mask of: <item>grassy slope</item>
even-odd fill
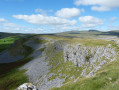
[[[27,78],[28,77],[24,74],[25,72],[25,70],[20,70],[22,71],[17,70],[18,68],[31,60],[33,58],[27,58],[27,57],[31,52],[32,54],[32,48],[24,45],[24,49],[28,52],[22,60],[18,61],[12,63],[0,64],[0,90],[13,90],[17,87],[23,83],[28,81]],[[25,38],[23,39],[20,38],[24,38],[20,36],[22,35],[18,36],[20,35],[16,36],[10,36],[0,39],[0,52],[2,52],[4,50],[9,48],[16,40],[21,39],[22,42],[20,43],[24,43],[26,40]]]
[[[10,46],[11,48],[11,46],[15,41],[25,37],[29,37],[33,35],[28,35],[20,34],[16,34],[4,33],[0,33],[0,37],[1,35],[0,40],[0,52],[1,52],[9,48]]]
[[[63,61],[62,52],[55,52],[53,47],[50,45],[49,44],[49,49],[47,51],[47,55],[49,55],[48,62],[49,60],[49,65],[52,65],[52,68],[51,68],[49,73],[56,73],[48,80],[52,80],[59,76],[60,73],[63,75],[59,78],[64,78],[65,76],[69,76],[66,79],[65,83],[64,81],[64,86],[63,86],[59,88],[53,88],[53,90],[118,90],[119,88],[118,83],[119,85],[119,59],[111,63],[107,64],[100,69],[95,77],[87,78],[83,77],[79,79],[78,80],[77,82],[71,81],[69,78],[74,75],[75,79],[78,78],[81,72],[78,72],[83,68],[76,68],[72,62],[68,62],[64,63]],[[46,36],[47,37],[52,38],[56,40],[63,40],[69,42],[67,43],[76,44],[82,44],[86,46],[93,46],[91,47],[98,46],[107,46],[108,44],[112,44],[113,47],[116,48],[117,52],[119,51],[119,47],[115,44],[114,43],[116,42],[101,40],[93,38],[95,39],[91,40],[93,39],[83,39],[71,38],[63,37],[59,35],[57,37],[53,36],[52,37]],[[95,36],[90,36],[93,37]],[[54,53],[51,53],[52,52]],[[71,70],[68,70],[69,69]]]
[[[61,33],[55,34],[57,35],[70,38],[81,38],[84,39],[82,38],[86,39],[88,38],[92,39],[96,39],[100,37],[98,36],[103,37],[109,36],[107,37],[115,36],[119,37],[119,30],[115,31],[104,32],[100,32],[92,31],[94,32],[86,31],[73,31]]]
[[[71,31],[73,32],[68,32],[56,34],[57,35],[71,38],[83,38],[81,39],[86,38],[84,39],[89,38],[93,38],[93,37],[97,38],[100,33],[101,35],[101,32],[95,32],[81,31],[73,31],[75,32]]]
[[[8,37],[0,39],[0,52],[1,52],[10,47],[14,42],[16,40],[20,39],[20,37],[12,36],[10,37]]]
[[[96,74],[96,76],[89,78],[81,77],[83,78],[78,79],[78,81],[76,82],[71,82],[67,84],[66,84],[63,86],[59,88],[54,88],[51,90],[119,90],[119,85],[118,87],[119,83],[119,57],[117,60],[112,62],[112,63],[107,64],[100,69]],[[113,47],[115,47],[117,51],[118,53],[119,51],[119,47],[115,44],[112,43]]]
[[[23,46],[23,49],[26,49],[24,50],[28,52],[22,53],[26,56],[24,58],[20,60],[15,62],[9,63],[3,64],[5,63],[1,64],[0,65],[0,90],[13,90],[15,89],[20,85],[24,83],[29,82],[26,75],[25,74],[26,70],[18,70],[18,68],[22,66],[31,60],[32,60],[32,57],[28,57],[30,58],[26,57],[33,52],[33,49],[32,48],[25,45],[25,42],[31,37],[31,39],[33,39],[35,43],[39,43],[40,44],[45,43],[48,41],[32,38],[35,36],[30,35],[30,37],[27,38],[15,38],[13,35],[14,39],[11,39],[11,37],[6,38],[10,41],[6,43],[9,43],[11,45],[16,41],[14,40],[18,40],[19,39],[19,43],[17,43],[21,45],[19,46]],[[15,46],[11,49],[13,49],[13,53],[15,49],[16,48],[20,47],[18,46],[19,45]],[[5,43],[7,42],[3,42],[3,44]],[[40,37],[39,34],[38,36]],[[18,35],[17,37],[19,37]],[[25,37],[27,37],[26,35]]]
[[[52,90],[119,90],[119,85],[118,87],[119,83],[119,61],[117,60],[118,61],[114,61],[113,63],[105,65],[103,68],[98,71],[96,76],[91,78],[87,78],[87,80],[85,77],[81,79],[80,78],[78,82],[72,82],[69,84],[65,85],[60,88],[55,88]]]
[[[65,76],[69,76],[65,79],[67,80],[63,83],[66,84],[60,88],[53,88],[53,90],[92,90],[105,89],[103,90],[107,89],[107,87],[111,85],[110,82],[110,78],[112,82],[112,83],[116,82],[116,81],[119,77],[118,78],[119,71],[118,67],[119,63],[116,63],[119,61],[117,60],[110,64],[105,65],[102,69],[98,71],[96,77],[88,78],[82,77],[82,78],[77,81],[79,82],[72,82],[74,81],[69,78],[72,76],[74,76],[75,79],[78,78],[81,73],[80,71],[82,71],[82,68],[79,68],[75,67],[73,63],[68,61],[64,63],[63,60],[63,53],[59,51],[60,52],[55,52],[54,47],[53,49],[52,45],[49,45],[49,49],[47,51],[47,55],[49,58],[48,57],[49,65],[53,65],[52,66],[50,70],[49,74],[51,73],[55,73],[55,75],[54,75],[48,80],[52,80],[56,78],[57,77],[64,78]],[[119,51],[119,49],[117,45],[113,43],[115,43],[115,42],[96,39],[81,39],[73,38],[71,39],[64,37],[57,36],[56,38],[55,36],[53,37],[54,36],[50,37],[56,40],[63,40],[69,42],[67,43],[76,44],[83,44],[83,45],[88,47],[93,46],[91,47],[98,46],[107,46],[108,44],[112,44],[112,46],[116,48],[117,51]],[[59,75],[62,74],[62,76]],[[68,85],[67,83],[68,81]],[[114,85],[116,85],[115,83]],[[114,88],[113,90],[115,90]],[[117,87],[118,89],[118,86]]]
[[[50,46],[47,51],[46,53],[48,57],[47,61],[49,61],[49,66],[52,65],[52,67],[50,69],[49,75],[50,73],[54,73],[56,74],[49,78],[49,81],[55,79],[57,79],[55,78],[59,76],[60,78],[64,78],[66,74],[66,76],[68,76],[66,79],[66,83],[67,82],[69,81],[69,77],[73,76],[74,74],[74,77],[78,77],[76,76],[79,75],[81,72],[80,73],[81,69],[83,68],[78,67],[80,68],[75,67],[73,63],[70,61],[68,61],[64,63],[63,57],[64,59],[63,54],[63,52],[59,51],[55,51],[52,46]],[[59,74],[62,74],[60,77]],[[71,70],[67,70],[67,68],[69,69]],[[80,71],[76,71],[79,70],[80,70]]]

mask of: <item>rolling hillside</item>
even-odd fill
[[[53,34],[42,35],[38,34],[34,35],[15,34],[11,34],[3,35],[5,36],[0,39],[0,45],[2,45],[5,47],[1,47],[0,52],[0,90],[14,90],[20,85],[27,82],[33,83],[39,90],[46,90],[50,89],[55,90],[118,90],[119,88],[118,83],[119,85],[119,36],[119,32],[115,31],[103,32],[95,30],[91,30],[89,31],[73,31],[61,33]]]

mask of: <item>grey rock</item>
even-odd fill
[[[35,86],[31,83],[25,83],[21,85],[15,90],[38,90],[36,86]]]
[[[105,47],[101,46],[93,47],[88,47],[81,45],[74,45],[66,44],[66,42],[60,41],[54,41],[47,38],[45,38],[46,40],[51,41],[52,45],[50,47],[54,49],[50,52],[49,51],[49,56],[51,53],[51,55],[53,54],[53,50],[55,50],[55,52],[58,52],[63,51],[64,53],[64,62],[68,61],[72,61],[74,63],[75,67],[81,67],[83,68],[82,72],[79,76],[79,78],[82,76],[90,77],[96,75],[96,73],[104,64],[109,63],[115,60],[116,60],[117,57],[116,52],[114,48],[111,48],[111,45],[109,45]],[[26,73],[29,77],[29,81],[31,82],[38,87],[39,90],[47,90],[54,87],[59,87],[63,85],[63,83],[68,76],[71,80],[77,81],[79,79],[75,79],[74,76],[70,77],[70,72],[68,75],[64,74],[61,73],[61,70],[56,71],[60,74],[55,78],[56,79],[50,80],[48,79],[57,73],[49,73],[52,66],[53,65],[49,65],[48,58],[50,58],[46,56],[46,51],[48,48],[48,43],[42,44],[38,44],[31,40],[30,40],[26,42],[26,45],[31,47],[35,50],[34,51],[29,57],[33,57],[33,60],[26,64],[22,67],[19,69],[25,69],[27,70]],[[44,48],[46,49],[42,52],[38,50],[42,48]],[[56,63],[56,68],[57,66],[60,63]],[[65,78],[60,79],[63,75]],[[65,69],[68,70],[70,70],[70,68]],[[76,71],[76,70],[77,69],[73,70]],[[35,38],[37,38],[36,36]],[[43,37],[42,39],[44,39]]]
[[[86,76],[86,74],[88,78],[89,77],[95,75],[95,72],[99,70],[105,63],[108,63],[113,61],[116,60],[117,57],[115,49],[110,47],[110,45],[109,45],[106,47],[101,46],[93,47],[87,47],[79,45],[67,45],[65,46],[64,47],[64,59],[65,63],[67,61],[72,61],[75,65],[77,67],[83,67],[84,69],[82,71],[81,76]],[[89,74],[86,72],[87,70],[91,72]],[[86,67],[89,66],[89,68]],[[113,60],[112,58],[113,56]],[[96,64],[97,62],[97,66]]]
[[[38,46],[38,44],[31,42],[33,41],[29,41],[25,43],[27,44],[26,45],[31,47],[35,50],[34,51],[29,57],[33,57],[33,60],[29,62],[19,69],[22,70],[20,69],[25,69],[27,70],[26,73],[27,74],[29,78],[29,82],[31,82],[38,87],[39,90],[47,90],[54,87],[60,87],[65,80],[65,78],[61,79],[58,77],[55,79],[49,81],[48,79],[51,77],[53,77],[51,76],[56,74],[52,73],[48,74],[50,70],[51,66],[47,65],[49,64],[49,62],[45,60],[48,58],[45,53],[45,50],[42,52],[39,51],[40,48],[44,48],[44,45],[46,49],[48,44],[49,43],[45,44],[47,43],[41,45],[40,43]],[[58,50],[60,50],[59,48],[61,47],[58,47]],[[53,45],[55,45],[54,43]]]

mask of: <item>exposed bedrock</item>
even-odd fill
[[[115,49],[110,46],[112,45],[102,46],[98,46],[92,47],[81,45],[75,45],[67,44],[66,42],[62,41],[55,41],[39,44],[31,40],[30,40],[25,43],[28,46],[32,47],[34,49],[33,53],[28,57],[33,57],[33,60],[26,64],[22,67],[19,69],[25,69],[27,70],[26,73],[30,79],[28,80],[36,86],[37,86],[39,90],[47,90],[54,87],[59,87],[63,85],[67,78],[68,81],[72,80],[76,81],[78,77],[85,76],[88,77],[94,76],[99,69],[105,64],[113,61],[116,60],[117,56]],[[67,64],[66,66],[62,67],[61,63],[62,65]],[[68,73],[63,72],[65,71],[66,69]],[[62,53],[63,54],[58,54],[58,53]],[[70,62],[74,62],[72,63],[74,64],[70,63]],[[47,40],[46,37],[45,40]],[[55,56],[58,55],[60,56]],[[69,62],[66,61],[71,61]],[[74,73],[72,74],[73,71]],[[48,79],[51,78],[53,79]],[[76,68],[73,68],[74,67]],[[80,67],[82,68],[79,68]]]
[[[68,45],[64,47],[64,59],[65,63],[67,61],[72,61],[75,65],[77,67],[82,67],[84,68],[82,72],[81,76],[85,76],[86,74],[86,70],[91,71],[89,74],[90,75],[86,75],[89,77],[95,75],[95,72],[101,68],[101,66],[102,66],[106,63],[112,62],[112,61],[116,60],[117,57],[115,49],[108,46],[104,47],[104,46],[91,47],[87,47],[79,45],[74,46],[72,45]]]

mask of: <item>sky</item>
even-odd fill
[[[70,31],[74,30],[75,31],[83,31],[87,30],[94,29],[102,31],[119,30],[119,0],[0,0],[0,32],[22,33],[39,33],[37,34],[44,33],[54,33]]]

